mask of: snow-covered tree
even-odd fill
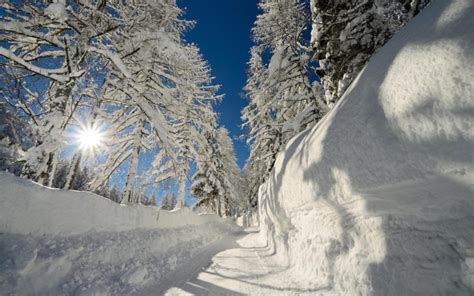
[[[191,192],[198,200],[195,207],[217,213],[220,216],[230,216],[241,211],[246,205],[242,194],[244,185],[237,162],[232,141],[225,128],[219,128],[217,131],[207,134],[208,145],[201,147],[202,156],[207,158],[197,163],[197,169],[192,181]]]
[[[318,121],[327,108],[321,96],[321,88],[317,82],[310,79],[309,70],[312,53],[308,46],[310,41],[305,39],[305,35],[309,22],[309,17],[305,2],[297,0],[262,0],[259,4],[261,11],[252,30],[255,44],[251,50],[248,73],[248,78],[245,91],[249,101],[248,105],[242,112],[244,127],[248,132],[248,137],[247,141],[250,148],[250,154],[247,166],[248,173],[256,177],[251,179],[252,194],[256,193],[259,185],[264,182],[275,161],[277,154],[281,148],[293,135]]]
[[[21,160],[25,152],[31,145],[31,131],[26,121],[22,119],[15,108],[5,102],[0,102],[0,170],[6,170],[17,175],[21,174],[22,166]]]
[[[209,68],[194,45],[185,44],[181,38],[184,31],[190,24],[179,19],[181,12],[172,1],[155,2],[143,1],[142,5],[133,10],[123,7],[128,19],[138,20],[123,29],[131,39],[122,45],[124,51],[133,53],[122,59],[124,64],[132,76],[122,77],[123,71],[117,68],[110,70],[114,73],[108,83],[107,97],[112,96],[113,101],[120,97],[118,103],[122,108],[132,108],[136,114],[125,114],[124,119],[132,117],[139,118],[142,131],[145,127],[147,133],[130,129],[135,141],[133,152],[127,156],[129,150],[126,144],[112,151],[110,165],[105,164],[104,182],[121,163],[130,159],[130,167],[124,196],[129,195],[136,173],[136,167],[141,148],[159,149],[159,160],[154,162],[158,166],[162,166],[161,157],[167,161],[166,170],[161,171],[167,176],[156,176],[160,169],[155,167],[152,173],[158,181],[167,179],[170,171],[178,181],[179,206],[184,203],[186,181],[188,180],[189,162],[196,157],[196,148],[201,142],[200,135],[207,121],[214,122],[216,117],[211,104],[219,98],[215,94],[217,87],[211,85],[211,78]],[[120,134],[112,127],[113,134]]]
[[[39,97],[34,91],[29,91],[40,101],[39,110],[35,110],[35,131],[37,138],[35,145],[26,152],[24,174],[42,183],[51,185],[59,158],[59,154],[64,141],[65,131],[77,107],[73,94],[79,86],[78,82],[86,73],[91,71],[91,61],[100,58],[107,60],[120,69],[123,65],[110,39],[110,34],[119,28],[118,13],[111,4],[100,1],[92,1],[68,2],[64,0],[56,0],[49,2],[27,0],[29,1],[1,1],[0,6],[0,38],[4,41],[0,47],[0,54],[8,67],[17,67],[32,77],[38,77],[46,87],[47,91]]]
[[[311,45],[315,51],[315,59],[319,61],[319,66],[315,73],[320,77],[325,90],[325,98],[328,105],[332,106],[344,92],[348,86],[378,48],[385,44],[387,40],[424,7],[430,0],[346,0],[311,0],[312,20],[313,24]]]
[[[111,200],[116,202],[119,203],[121,201],[122,197],[121,191],[114,185],[110,190],[107,197]]]
[[[230,216],[242,211],[247,205],[242,194],[245,186],[244,180],[242,177],[240,169],[237,164],[237,160],[233,146],[232,140],[227,129],[223,128],[219,128],[218,133],[218,144],[221,151],[219,156],[221,157],[222,165],[222,169],[218,171],[223,181],[223,196],[224,204],[223,206],[225,215]]]
[[[30,0],[9,2],[0,0],[0,61],[4,72],[13,77],[22,96],[9,96],[7,102],[29,118],[32,125],[34,142],[25,154],[23,175],[47,185],[69,189],[88,188],[110,198],[113,175],[121,169],[127,169],[121,201],[127,203],[144,201],[150,186],[157,188],[162,182],[173,179],[177,185],[178,199],[176,207],[185,205],[186,187],[193,163],[200,164],[211,157],[202,153],[209,144],[206,135],[212,133],[217,134],[217,116],[212,105],[221,99],[217,94],[218,86],[213,85],[209,67],[195,45],[186,43],[182,36],[194,24],[181,18],[182,11],[173,0],[96,1],[92,0],[75,1],[63,0],[42,1]],[[83,176],[89,168],[86,164],[94,159],[83,149],[78,149],[70,161],[59,158],[64,147],[72,143],[68,136],[71,130],[102,126],[101,153],[107,157],[95,168],[93,181],[85,183]],[[222,177],[222,212],[230,213],[230,204],[237,199],[237,186]],[[237,177],[238,169],[230,153],[232,142],[224,141],[221,148],[223,156],[219,170],[231,170]],[[154,153],[156,157],[145,174],[138,175],[138,165],[144,153]],[[114,196],[119,191],[115,187]]]
[[[256,193],[259,187],[264,181],[273,164],[273,159],[280,149],[281,143],[281,134],[274,117],[275,111],[268,102],[272,99],[265,87],[265,81],[267,80],[268,72],[262,60],[261,51],[257,46],[251,49],[251,58],[249,64],[249,78],[245,89],[250,100],[249,105],[245,107],[242,113],[242,118],[244,125],[248,132],[247,144],[249,145],[250,153],[246,167],[246,171],[254,176],[250,180],[249,186],[255,190],[251,192]]]
[[[123,164],[129,160],[129,167],[122,200],[123,204],[131,202],[131,196],[132,190],[137,174],[138,165],[140,154],[143,150],[151,150],[151,145],[149,137],[150,132],[147,128],[145,119],[143,114],[138,108],[126,108],[126,106],[116,110],[112,115],[111,122],[109,126],[107,135],[109,148],[108,158],[106,162],[100,167],[97,179],[93,182],[93,187],[97,188],[101,187],[108,182],[114,172]]]
[[[166,210],[172,210],[175,208],[177,201],[176,195],[172,193],[167,193],[163,198],[161,202],[161,209]]]
[[[69,185],[69,189],[74,190],[87,191],[91,191],[90,183],[94,176],[90,168],[84,166],[78,168],[75,177]],[[71,164],[69,160],[64,159],[59,161],[57,167],[55,176],[52,183],[51,187],[58,188],[64,188],[66,182],[71,181],[68,178],[68,174]],[[107,196],[108,192],[103,194]]]

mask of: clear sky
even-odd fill
[[[185,10],[184,18],[188,20],[196,20],[196,27],[186,34],[186,40],[197,45],[210,65],[216,83],[221,85],[221,93],[225,94],[223,101],[217,106],[217,110],[220,114],[220,123],[228,129],[233,137],[239,166],[243,166],[248,155],[248,150],[244,141],[240,141],[235,138],[242,134],[241,126],[240,111],[246,104],[246,100],[242,98],[241,94],[246,81],[246,70],[249,57],[249,50],[252,44],[251,37],[251,29],[258,13],[257,0],[178,0],[178,5]]]

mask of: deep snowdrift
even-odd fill
[[[52,295],[65,294],[106,295],[147,294],[158,290],[160,283],[169,282],[169,276],[195,257],[204,255],[213,244],[219,244],[219,240],[237,229],[230,220],[223,220],[214,215],[196,215],[190,211],[182,210],[174,212],[160,211],[156,208],[139,206],[123,206],[91,193],[66,191],[50,189],[16,177],[4,172],[0,172],[0,288],[1,294],[30,295]]]
[[[436,0],[376,54],[339,103],[317,126],[295,137],[279,156],[268,182],[261,187],[259,196],[261,228],[269,239],[270,246],[294,280],[295,286],[331,294],[361,295],[474,295],[474,174],[473,170],[474,148],[474,32],[474,2],[470,0],[444,1]]]

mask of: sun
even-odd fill
[[[94,150],[104,145],[104,134],[97,126],[85,125],[80,128],[76,137],[79,145],[82,150],[87,150],[89,151]]]

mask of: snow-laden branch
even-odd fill
[[[116,54],[109,50],[106,50],[93,47],[89,47],[87,51],[94,52],[103,56],[110,60],[120,71],[126,78],[130,78],[133,76],[132,75],[122,60],[119,55]]]
[[[65,44],[58,39],[57,37],[53,36],[49,36],[45,34],[37,32],[32,31],[26,28],[22,23],[16,22],[0,22],[0,30],[22,35],[30,37],[32,37],[45,41],[51,44],[60,48],[65,48]]]
[[[0,54],[10,60],[11,60],[24,67],[28,70],[35,73],[51,79],[59,82],[64,83],[68,82],[72,77],[78,77],[82,75],[83,71],[81,71],[66,75],[61,75],[55,74],[56,70],[50,70],[43,68],[37,66],[27,62],[19,57],[9,50],[2,47],[0,47]]]

